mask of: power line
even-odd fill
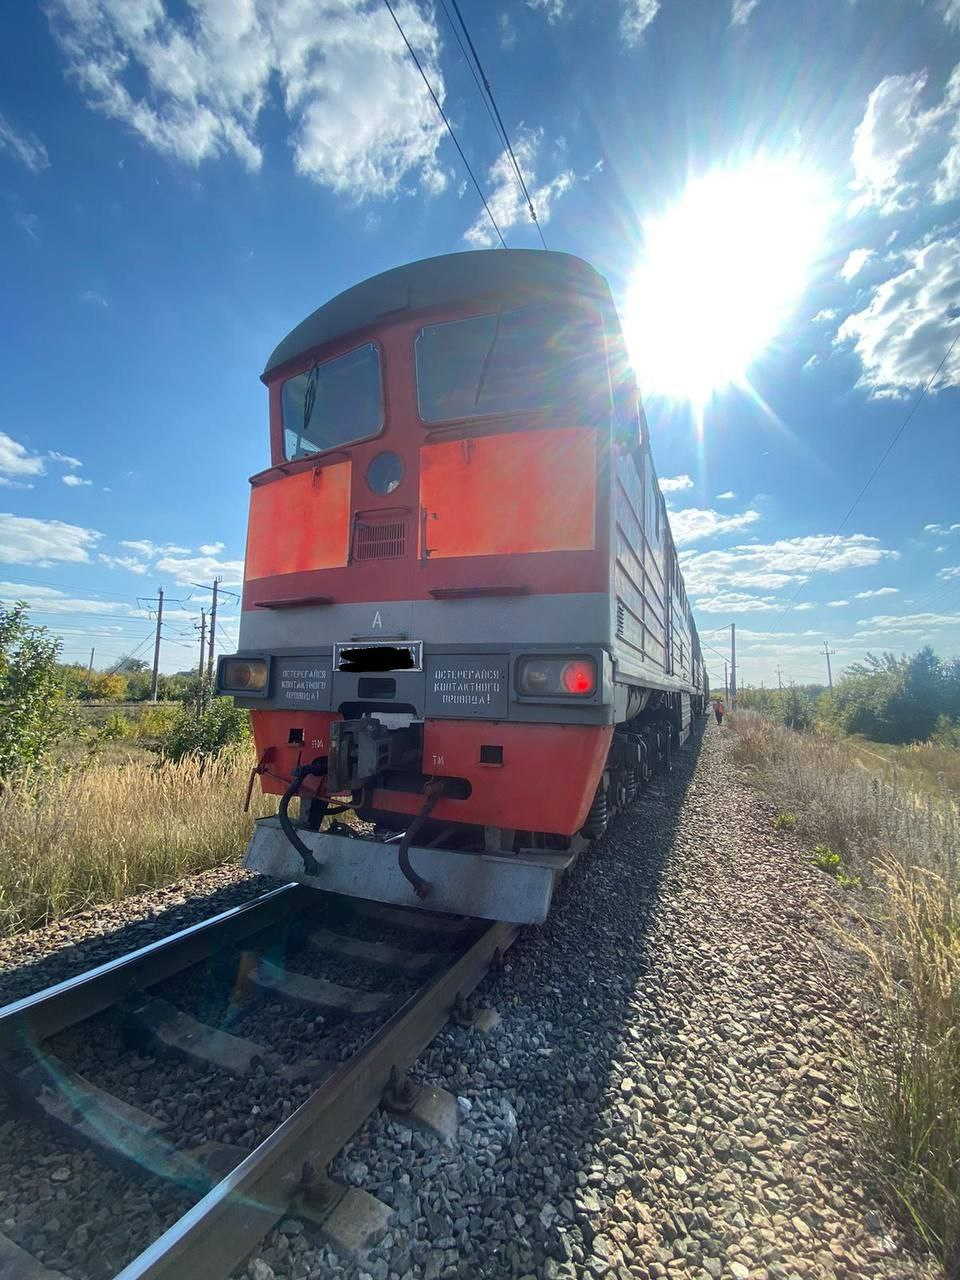
[[[526,201],[530,217],[536,228],[544,250],[548,248],[536,212],[533,201],[525,182],[512,145],[504,124],[490,83],[484,71],[461,11],[457,0],[451,0],[485,90],[489,101],[488,112],[492,109],[492,117],[506,148],[521,190]]]
[[[799,596],[834,543],[903,433],[952,353],[960,337],[959,329],[937,367],[918,395],[907,414],[849,508],[832,536],[823,548],[814,565],[798,586],[795,592],[774,624],[773,630],[776,630]]]
[[[508,247],[479,184],[437,96],[429,82],[418,57],[407,37],[393,8],[390,0],[383,0],[409,53],[415,64],[445,126],[475,187],[502,247]]]

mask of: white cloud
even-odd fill
[[[821,363],[818,355],[814,353],[802,366],[802,371],[806,372],[811,370],[818,366]]]
[[[851,158],[855,173],[853,188],[860,193],[853,203],[852,212],[873,207],[886,214],[909,208],[916,202],[916,183],[907,171],[916,152],[937,127],[937,112],[923,109],[921,101],[927,82],[927,73],[922,71],[909,75],[886,76],[869,95],[863,119],[855,131]]]
[[[867,248],[857,248],[850,252],[839,272],[839,277],[848,282],[855,278],[874,255],[874,250]]]
[[[694,483],[688,475],[683,474],[676,477],[659,479],[659,486],[662,493],[668,493],[694,488]]]
[[[82,461],[72,456],[51,449],[47,454],[48,458],[56,462],[63,464],[72,469],[80,468],[83,464]]]
[[[156,544],[146,538],[141,540],[121,540],[120,545],[149,559],[153,559],[162,555],[190,555],[190,549],[173,544]]]
[[[140,575],[145,574],[149,566],[146,562],[138,560],[131,556],[115,556],[104,554],[98,554],[98,560],[112,569],[122,569]]]
[[[30,132],[23,133],[19,131],[0,113],[0,153],[6,153],[21,163],[31,172],[35,174],[49,167],[49,158],[45,147],[36,135]]]
[[[41,567],[48,567],[55,562],[87,563],[90,559],[89,553],[103,535],[99,532],[55,520],[45,520],[0,513],[0,563],[31,564]]]
[[[837,342],[852,341],[863,368],[858,385],[868,387],[875,396],[897,395],[926,383],[946,354],[960,326],[960,234],[946,235],[906,251],[899,258],[901,270],[873,288],[868,306],[848,317],[838,329]],[[942,370],[933,389],[960,384],[960,343]]]
[[[514,151],[536,210],[539,223],[544,226],[550,219],[553,203],[564,195],[574,183],[575,177],[571,170],[561,170],[549,181],[536,186],[538,154],[543,138],[543,129],[532,131],[521,127],[514,141]],[[508,154],[504,150],[490,168],[488,178],[493,191],[486,197],[492,216],[503,233],[521,223],[529,223],[529,212]],[[495,234],[485,211],[481,211],[464,235],[464,239],[475,248],[493,247],[497,242]]]
[[[84,303],[101,307],[108,310],[109,306],[107,301],[101,294],[94,290],[84,290],[79,296],[79,300]]]
[[[566,5],[565,0],[527,0],[527,4],[530,9],[543,11],[551,24],[560,20],[566,16]]]
[[[748,510],[742,513],[728,516],[710,509],[689,508],[684,510],[672,511],[669,518],[675,544],[679,548],[710,538],[743,529],[760,519],[760,513],[754,510]]]
[[[835,608],[847,607],[850,603],[849,600],[841,599],[832,601],[826,602],[826,607]]]
[[[937,577],[946,580],[950,580],[960,578],[960,565],[946,567],[938,571]]]
[[[731,0],[731,24],[735,26],[742,26],[746,25],[752,13],[759,3],[759,0]]]
[[[873,638],[882,637],[891,633],[923,634],[930,631],[960,624],[960,612],[945,614],[926,612],[906,615],[880,615],[865,619],[855,633],[857,638]]]
[[[825,323],[834,320],[838,314],[837,309],[825,308],[819,311],[812,319],[811,323]]]
[[[942,536],[960,531],[960,523],[953,523],[948,525],[944,523],[929,523],[924,525],[923,531]]]
[[[721,501],[726,500],[734,500],[737,496],[735,492],[730,490],[728,490],[721,493],[717,494],[715,500]]]
[[[517,33],[509,13],[505,10],[498,15],[498,28],[501,48],[507,51],[512,50],[516,43]]]
[[[133,617],[142,616],[142,611],[129,604],[99,599],[75,598],[60,590],[48,587],[5,581],[0,583],[0,598],[7,601],[22,600],[32,607],[54,613],[121,614]]]
[[[90,480],[82,478],[73,473],[69,473],[62,476],[61,480],[63,484],[71,487],[90,486],[94,483]]]
[[[43,458],[25,447],[4,432],[0,432],[0,476],[12,477],[39,476],[45,474],[45,467]]]
[[[224,561],[208,555],[188,555],[166,556],[158,560],[153,567],[156,572],[171,574],[180,585],[187,585],[198,582],[211,582],[217,575],[221,577],[224,585],[228,587],[242,583],[244,563],[241,559]]]
[[[681,557],[685,582],[690,596],[697,596],[715,591],[717,587],[775,589],[798,583],[812,572],[834,573],[849,569],[863,568],[898,558],[897,552],[883,548],[876,538],[860,534],[852,534],[833,539],[826,535],[814,535],[780,540],[765,544],[745,544],[718,550],[685,552]],[[794,609],[813,608],[813,604],[794,605]]]
[[[660,6],[660,0],[621,0],[620,36],[623,43],[629,47],[634,47],[640,44],[646,30],[656,17]]]
[[[394,195],[409,181],[430,191],[442,189],[446,178],[436,159],[444,128],[385,6],[373,0],[193,0],[185,14],[169,0],[49,0],[48,13],[72,75],[92,108],[120,121],[156,149],[194,167],[207,160],[231,154],[252,173],[262,166],[262,147],[257,128],[275,76],[289,127],[296,171],[340,193],[359,198]],[[432,12],[411,0],[397,0],[396,13],[441,103],[446,92],[439,66],[439,37]]]
[[[899,593],[899,589],[892,587],[881,587],[881,588],[863,591],[855,594],[855,599],[866,599],[887,596]]]
[[[4,476],[0,475],[0,487],[4,487],[21,490],[31,490],[35,488],[34,483],[17,481]]]
[[[717,594],[698,599],[696,603],[696,611],[701,612],[737,613],[752,612],[769,612],[783,608],[783,602],[769,596],[759,597],[740,592],[720,591]]]
[[[218,542],[207,544],[201,544],[198,549],[203,555],[214,556],[224,549],[225,544],[219,541]]]
[[[941,204],[960,197],[960,109],[960,63],[953,70],[944,95],[943,110],[946,117],[953,120],[949,136],[949,147],[940,164],[939,170],[931,191],[934,200]],[[953,6],[956,16],[956,25],[960,28],[960,0],[953,0]]]

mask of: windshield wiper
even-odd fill
[[[310,370],[304,400],[302,425],[297,435],[293,457],[296,458],[301,456],[301,446],[311,420],[316,400],[319,366],[315,363]]]
[[[474,399],[474,407],[477,407],[488,376],[493,356],[499,337],[503,313],[502,307],[497,313],[495,329],[481,368]]]

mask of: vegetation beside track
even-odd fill
[[[89,907],[172,882],[180,877],[240,858],[250,836],[254,819],[276,807],[255,788],[249,815],[241,811],[253,757],[245,751],[214,758],[201,770],[196,756],[175,762],[97,764],[81,769],[19,777],[0,790],[0,934],[7,935]]]
[[[744,774],[772,798],[784,815],[777,827],[795,831],[810,849],[811,862],[836,878],[845,898],[837,925],[866,962],[866,999],[880,1036],[860,1046],[865,1133],[890,1202],[900,1215],[942,1259],[949,1275],[960,1275],[960,869],[958,865],[958,805],[945,794],[936,795],[904,771],[885,774],[885,760],[871,773],[863,744],[789,729],[747,710],[728,717],[728,749]]]
[[[189,697],[177,705],[144,704],[136,709],[82,706],[67,698],[58,663],[60,642],[29,621],[24,605],[0,605],[0,935],[7,935],[237,859],[248,841],[254,818],[275,808],[255,787],[249,816],[241,811],[253,759],[248,715],[226,700],[213,698],[208,684],[194,677]]]

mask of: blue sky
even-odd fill
[[[462,0],[461,7],[532,190],[549,247],[583,255],[609,277],[636,341],[654,447],[704,640],[722,650],[725,625],[737,622],[742,680],[823,678],[823,640],[835,651],[834,670],[872,649],[960,651],[960,343],[839,534],[832,536],[960,328],[960,0]],[[241,579],[248,476],[267,464],[266,395],[257,377],[272,346],[315,306],[358,279],[410,259],[491,243],[480,204],[381,0],[51,0],[5,7],[0,44],[0,366],[0,599],[28,598],[38,619],[63,635],[66,657],[107,663],[132,650],[149,657],[150,619],[138,602],[164,586],[170,603],[161,664],[168,671],[190,666],[204,584],[218,572],[234,590]],[[401,0],[395,6],[511,247],[538,243],[442,3]],[[223,610],[223,648],[236,641],[236,605]],[[672,256],[653,261],[661,227],[673,228]],[[703,388],[703,371],[727,361],[729,377]],[[797,174],[815,195],[791,195]]]

